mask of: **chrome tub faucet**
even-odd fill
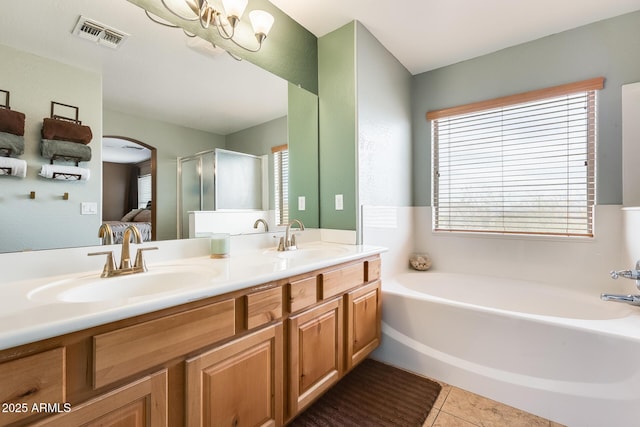
[[[618,279],[618,277],[623,277],[629,279],[636,280],[636,287],[640,290],[640,260],[638,260],[635,265],[635,270],[624,270],[616,271],[614,270],[610,272],[611,279]]]
[[[617,279],[621,277],[634,280],[637,288],[640,289],[640,260],[636,261],[635,270],[621,270],[617,271],[613,270],[609,273],[612,279]],[[605,301],[621,302],[636,306],[640,306],[640,295],[627,295],[613,294],[601,293],[601,299]]]
[[[600,298],[605,301],[609,301],[626,303],[631,305],[640,306],[640,295],[627,295],[609,294],[603,293]]]

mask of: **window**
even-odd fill
[[[435,230],[454,231],[589,236],[593,236],[592,213],[595,195],[595,91],[603,87],[603,77],[585,81],[427,113],[427,119],[432,120],[433,148],[433,205]]]
[[[289,173],[288,162],[288,145],[280,145],[282,146],[272,147],[274,162],[274,182],[275,208],[276,220],[279,225],[285,225],[289,223],[288,190],[288,177]]]
[[[138,187],[138,208],[146,208],[148,204],[152,198],[152,179],[151,175],[142,175],[144,176],[139,176],[137,181]]]

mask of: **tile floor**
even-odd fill
[[[434,406],[422,427],[539,427],[563,427],[559,424],[539,417],[520,410],[472,393],[440,382],[442,389]]]

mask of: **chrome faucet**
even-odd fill
[[[100,255],[106,255],[107,259],[101,277],[105,278],[109,277],[139,273],[147,271],[146,265],[143,256],[143,251],[150,250],[157,250],[157,247],[138,248],[133,266],[131,265],[130,246],[130,241],[133,234],[134,243],[138,244],[142,243],[142,239],[139,229],[133,225],[129,225],[123,232],[123,239],[121,253],[121,259],[119,267],[116,267],[114,257],[112,251],[97,252],[88,254],[89,256]]]
[[[629,270],[611,271],[610,274],[612,279],[618,279],[618,277],[623,277],[629,279],[636,280],[636,287],[640,290],[640,260],[638,260],[635,266],[635,270]]]
[[[623,277],[629,279],[635,280],[636,286],[640,290],[640,260],[638,260],[635,266],[635,270],[629,270],[611,271],[610,275],[612,279],[618,279],[619,277]],[[602,293],[600,298],[605,301],[621,302],[626,303],[631,305],[640,306],[640,295],[622,295]]]
[[[253,227],[254,229],[258,229],[259,224],[262,223],[264,226],[264,231],[267,232],[269,231],[269,227],[267,221],[261,218],[255,221]]]
[[[296,250],[297,248],[295,236],[290,230],[293,224],[297,224],[301,232],[305,230],[304,225],[300,220],[294,219],[287,225],[284,238],[280,237],[280,243],[277,250],[282,251]]]
[[[610,294],[603,293],[600,298],[605,301],[621,302],[626,303],[631,305],[640,306],[640,295],[622,295]]]
[[[98,233],[98,237],[102,238],[102,245],[109,245],[113,244],[113,232],[110,225],[105,223],[100,226]]]

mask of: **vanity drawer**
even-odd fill
[[[362,262],[324,273],[319,275],[321,281],[322,299],[326,299],[343,293],[348,290],[364,283],[364,267]]]
[[[65,382],[65,348],[62,347],[0,364],[0,402],[3,406],[0,415],[0,425],[6,425],[27,417],[33,415],[32,408],[33,404],[50,403],[65,403],[66,399]]]
[[[316,303],[318,299],[317,282],[317,278],[314,274],[314,276],[299,280],[290,282],[288,285],[289,305],[289,312],[295,312],[310,306]]]
[[[245,296],[246,312],[246,326],[248,330],[268,323],[273,320],[281,318],[283,313],[282,288],[279,286],[252,293]]]
[[[365,261],[365,282],[371,282],[380,279],[381,273],[381,260],[379,257],[378,259]]]
[[[235,331],[235,300],[229,299],[203,307],[176,314],[102,334],[93,337],[94,364],[93,387],[98,388],[152,367],[159,365],[171,359],[188,353],[234,335]]]

